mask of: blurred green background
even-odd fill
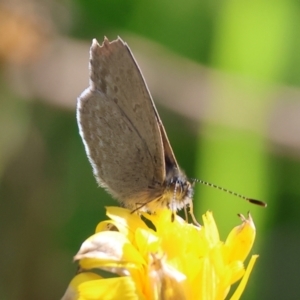
[[[104,205],[116,205],[115,201],[96,185],[78,133],[75,115],[76,98],[88,85],[88,62],[91,39],[96,37],[100,43],[105,35],[111,40],[119,35],[129,44],[144,74],[165,126],[178,161],[189,177],[202,179],[268,203],[268,209],[257,207],[220,191],[197,185],[194,201],[198,220],[210,208],[213,212],[223,240],[231,228],[240,223],[236,215],[250,210],[257,227],[257,238],[253,251],[260,254],[243,299],[299,299],[300,258],[300,200],[300,38],[300,2],[293,0],[212,1],[206,0],[167,1],[75,0],[52,1],[48,0],[0,1],[0,177],[0,236],[1,242],[0,299],[60,299],[76,271],[72,258],[86,238],[92,234],[97,223],[105,217]]]

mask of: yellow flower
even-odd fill
[[[252,256],[246,270],[243,263],[251,250],[255,237],[255,227],[250,214],[247,219],[241,215],[242,224],[234,228],[229,234],[225,242],[220,241],[218,230],[211,212],[207,212],[203,217],[203,226],[199,227],[187,223],[178,216],[171,222],[171,211],[167,209],[162,210],[152,215],[141,213],[141,215],[133,214],[127,209],[116,207],[107,207],[107,214],[110,219],[99,223],[94,234],[84,242],[74,259],[79,261],[80,273],[74,277],[62,299],[94,300],[99,299],[163,299],[167,300],[176,299],[225,299],[232,284],[242,279],[231,300],[239,299],[244,289],[256,259],[257,255]],[[103,278],[94,271],[98,269],[107,270],[112,274],[111,278]]]

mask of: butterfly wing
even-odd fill
[[[88,157],[99,185],[105,188],[125,206],[135,208],[136,203],[145,203],[162,193],[166,173],[165,169],[164,146],[167,139],[163,129],[163,140],[161,133],[162,125],[150,94],[140,70],[128,46],[120,38],[110,43],[106,38],[101,46],[94,39],[90,52],[90,87],[78,98],[77,111],[77,118],[80,131]]]

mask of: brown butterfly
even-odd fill
[[[88,158],[93,168],[93,172],[99,185],[104,188],[124,206],[134,211],[140,210],[151,212],[167,207],[172,211],[172,219],[177,210],[188,207],[194,224],[198,224],[193,213],[193,182],[198,182],[221,189],[245,199],[250,202],[265,206],[263,202],[242,196],[201,180],[188,180],[185,174],[178,165],[164,128],[142,74],[128,46],[119,38],[111,43],[106,37],[101,47],[94,38],[90,51],[90,86],[78,97],[77,110],[77,118],[80,132]]]

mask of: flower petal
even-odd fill
[[[235,291],[235,292],[231,298],[230,300],[236,300],[240,299],[241,296],[245,288],[252,270],[256,261],[256,260],[258,257],[258,255],[253,255],[251,258],[244,275],[239,285]]]
[[[208,240],[211,247],[212,247],[219,243],[220,239],[219,237],[219,233],[214,219],[213,216],[212,212],[208,211],[207,213],[202,216],[203,221],[206,235],[207,240]]]
[[[106,270],[109,270],[108,267],[112,267],[111,271],[114,272],[114,268],[134,267],[135,264],[138,267],[146,263],[145,261],[138,251],[129,241],[126,237],[119,232],[111,231],[103,231],[95,234],[85,241],[82,245],[78,253],[75,255],[74,260],[80,260],[80,266],[85,269],[100,268],[105,267]]]
[[[62,300],[73,300],[78,299],[79,295],[78,294],[78,287],[81,283],[86,282],[88,282],[92,280],[100,279],[101,277],[98,275],[94,273],[88,272],[84,272],[75,276],[70,283],[64,295],[61,299]]]
[[[134,282],[131,277],[121,277],[117,278],[102,279],[95,280],[83,283],[78,287],[80,298],[79,296],[78,300],[99,300],[99,299],[103,300],[122,299],[127,300],[141,299],[145,299],[137,290]]]
[[[244,261],[248,255],[253,245],[255,238],[256,232],[254,223],[250,214],[248,214],[248,218],[245,218],[243,215],[239,215],[243,222],[241,225],[235,227],[229,234],[226,240],[225,244],[228,248],[228,262],[236,260]]]

